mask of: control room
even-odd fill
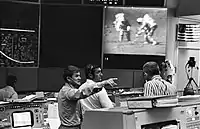
[[[81,0],[0,0],[0,129],[200,129],[200,18],[200,0]]]

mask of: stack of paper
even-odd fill
[[[163,95],[161,96],[155,96],[141,97],[137,97],[129,99],[127,99],[127,102],[128,108],[134,109],[135,108],[147,108],[162,107],[168,107],[177,106],[178,104],[178,98],[174,95],[168,96],[170,95]]]

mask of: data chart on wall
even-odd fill
[[[21,29],[11,28],[0,28],[0,67],[38,67],[38,52],[39,47],[38,42],[38,35],[36,31],[34,30]]]

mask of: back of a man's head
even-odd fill
[[[64,81],[67,82],[68,82],[67,77],[72,77],[73,74],[76,73],[80,72],[80,69],[78,67],[71,65],[68,66],[68,67],[64,69],[63,76]]]
[[[14,75],[8,75],[6,79],[6,85],[14,87],[14,86],[17,81],[17,77]]]
[[[148,62],[143,65],[143,72],[147,73],[149,76],[159,75],[160,73],[159,65],[155,62],[151,61],[152,62]]]

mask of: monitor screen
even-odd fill
[[[13,128],[22,127],[33,126],[33,113],[30,111],[20,111],[16,112],[13,112],[11,116],[12,120],[12,126]]]
[[[150,55],[165,56],[166,41],[167,13],[167,8],[156,8],[134,7],[114,7],[110,6],[104,8],[104,20],[103,53],[106,54],[115,54],[138,55]]]

